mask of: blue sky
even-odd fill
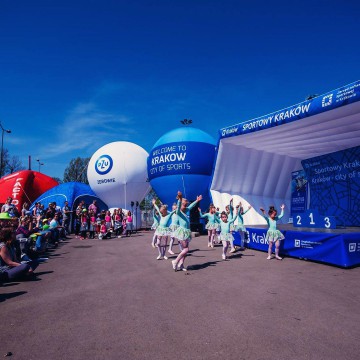
[[[191,118],[196,126],[217,138],[217,131],[222,127],[266,114],[302,101],[310,94],[320,94],[358,80],[360,59],[359,34],[360,2],[353,0],[273,1],[187,0],[79,1],[0,0],[0,119],[4,127],[13,132],[4,136],[4,146],[27,166],[28,156],[32,156],[32,168],[38,171],[37,157],[45,164],[40,170],[48,175],[62,178],[67,165],[74,157],[89,157],[102,146],[113,141],[132,141],[148,151],[163,134],[181,125],[179,121],[185,118]]]

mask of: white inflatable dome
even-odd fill
[[[142,201],[149,189],[149,184],[147,181],[147,161],[148,153],[141,147],[131,142],[119,141],[107,144],[96,151],[91,158],[88,166],[87,173],[89,184],[92,189],[97,195],[97,196],[107,204],[109,208],[118,208],[131,209],[137,201],[139,203]]]

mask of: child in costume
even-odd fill
[[[153,208],[153,219],[154,219],[153,223],[151,227],[152,230],[155,230],[154,233],[151,245],[154,249],[156,246],[156,242],[157,236],[155,232],[159,224],[160,218],[159,212],[155,211],[155,208]]]
[[[235,227],[234,222],[236,218],[235,216],[234,218],[233,211],[234,209],[232,204],[232,200],[231,200],[230,204],[225,207],[228,222],[231,224],[230,227],[230,232],[234,232],[235,231]],[[230,252],[232,253],[236,251],[235,248],[234,243],[234,239],[232,236],[232,239],[230,241]]]
[[[176,230],[174,234],[176,238],[180,243],[182,247],[182,250],[175,260],[172,261],[172,266],[175,271],[179,270],[188,271],[184,266],[184,261],[189,250],[189,243],[191,240],[190,222],[189,217],[187,214],[202,198],[202,195],[198,196],[194,202],[189,205],[188,200],[182,197],[182,193],[178,190],[177,198],[178,200],[176,212],[179,218],[179,226]]]
[[[222,259],[224,260],[228,259],[226,254],[228,249],[229,243],[233,244],[234,239],[232,233],[231,234],[231,229],[236,218],[232,216],[231,220],[229,220],[228,215],[226,212],[222,212],[220,218],[220,229],[221,227],[220,237],[223,246]],[[231,198],[229,207],[232,208],[232,204],[233,200]]]
[[[171,221],[170,228],[171,232],[170,239],[169,248],[168,250],[169,254],[174,255],[174,253],[172,250],[173,245],[175,238],[175,232],[179,226],[179,218],[175,211],[175,213],[171,216]],[[172,210],[176,211],[177,207],[177,205],[175,202],[172,206]],[[182,250],[181,245],[178,241],[178,243],[180,249],[180,253]]]
[[[156,227],[155,234],[157,238],[157,242],[159,254],[157,260],[163,259],[168,260],[167,256],[165,255],[168,237],[171,233],[169,226],[170,221],[171,217],[175,212],[176,210],[171,211],[173,212],[168,213],[167,209],[167,205],[161,205],[160,210],[156,204],[156,200],[154,198],[152,202],[154,207],[160,215],[159,225]]]
[[[250,204],[248,208],[248,209],[244,211],[242,205],[241,201],[237,207],[238,211],[236,219],[237,219],[237,224],[235,227],[235,228],[239,233],[241,240],[241,248],[244,249],[244,245],[246,228],[245,228],[243,219],[243,215],[244,215],[252,208]],[[234,251],[229,251],[232,252]]]
[[[280,208],[281,208],[281,212],[279,216],[277,216],[277,211],[274,206],[270,206],[267,217],[263,208],[260,208],[267,223],[269,227],[266,235],[266,239],[269,243],[268,251],[268,255],[267,259],[270,260],[272,257],[272,246],[275,242],[275,258],[279,260],[283,260],[279,255],[280,241],[284,239],[284,235],[277,229],[277,221],[283,217],[285,205],[283,203]]]
[[[198,208],[200,214],[200,218],[206,218],[208,221],[205,227],[208,231],[208,247],[214,248],[214,240],[217,228],[219,227],[220,221],[217,214],[215,206],[211,204],[209,208],[209,212],[204,214],[202,213],[200,208]]]

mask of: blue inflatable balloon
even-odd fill
[[[199,129],[188,127],[183,127],[172,130],[161,137],[155,144],[148,158],[148,175],[151,186],[157,194],[162,202],[171,206],[176,200],[177,191],[181,191],[184,197],[191,201],[195,200],[198,195],[204,196],[201,204],[204,210],[211,202],[209,193],[209,189],[215,156],[215,149],[216,141],[210,135]]]

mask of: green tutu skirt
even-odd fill
[[[276,242],[278,240],[283,240],[285,238],[283,234],[278,230],[268,230],[266,236],[266,240],[270,242]]]
[[[230,233],[221,233],[220,235],[220,239],[221,241],[225,241],[230,242],[234,240],[234,238],[232,234]]]
[[[217,229],[219,225],[216,223],[210,223],[208,222],[205,227],[207,230],[215,230]]]
[[[158,236],[167,236],[171,235],[171,231],[169,227],[164,227],[159,225],[156,229],[155,234]]]
[[[174,237],[181,241],[186,240],[190,241],[191,239],[191,231],[188,229],[182,227],[178,227],[175,231],[174,233]]]

